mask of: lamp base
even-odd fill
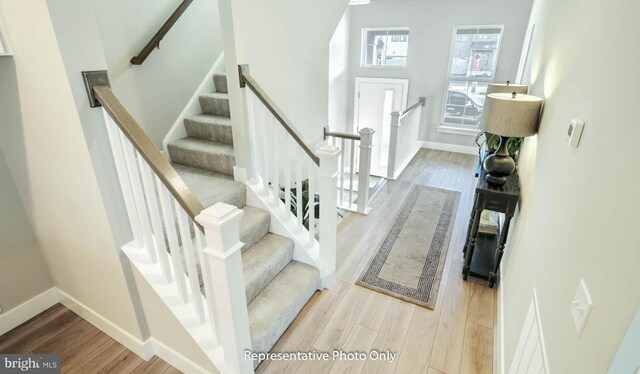
[[[487,174],[485,180],[490,184],[498,186],[501,186],[505,184],[508,176],[514,173],[516,167],[515,162],[508,153],[507,147],[508,137],[501,136],[500,145],[495,153],[486,157],[483,163],[483,168]]]

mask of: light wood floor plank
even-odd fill
[[[351,334],[342,348],[344,352],[357,352],[368,353],[373,346],[378,333],[378,332],[358,324],[357,323],[352,330]],[[360,373],[364,366],[366,360],[337,360],[333,365],[329,373],[341,374],[354,373]]]
[[[490,329],[472,322],[468,322],[465,337],[465,341],[462,360],[461,374],[481,374],[492,373],[493,367],[492,361],[493,347],[493,331]]]

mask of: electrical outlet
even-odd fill
[[[593,302],[592,301],[584,279],[581,279],[571,304],[571,311],[578,336],[581,336],[593,306]]]

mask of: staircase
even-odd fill
[[[173,167],[205,208],[220,202],[235,206],[244,212],[239,223],[240,239],[244,244],[242,250],[242,259],[250,328],[251,344],[254,352],[268,352],[277,341],[318,288],[320,273],[315,267],[293,260],[294,243],[291,239],[269,232],[271,216],[267,211],[246,205],[247,187],[232,178],[235,160],[226,76],[222,74],[214,74],[213,78],[216,92],[202,95],[198,99],[203,113],[183,120],[187,137],[170,142],[167,147]]]

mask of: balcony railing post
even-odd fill
[[[338,162],[341,151],[339,147],[324,144],[317,152],[320,162],[318,174],[318,183],[320,199],[320,220],[319,225],[320,257],[322,265],[321,276],[324,287],[330,287],[334,279],[336,267],[337,231],[337,190]]]
[[[398,136],[400,124],[399,118],[401,113],[395,111],[391,113],[390,133],[389,150],[388,160],[387,179],[395,179],[396,160]]]
[[[244,359],[245,350],[251,350],[250,332],[241,254],[242,243],[239,239],[239,222],[243,212],[237,207],[222,203],[217,203],[199,213],[196,219],[204,228],[206,245],[203,250],[204,262],[204,271],[211,275],[211,283],[214,290],[207,290],[207,300],[209,308],[216,311],[215,316],[215,323],[219,341],[222,346],[224,358],[231,373],[253,373],[253,361]]]
[[[370,128],[362,128],[359,132],[361,138],[359,148],[359,166],[357,206],[357,212],[363,214],[368,214],[370,210],[368,206],[369,192],[369,184],[371,164],[372,141],[372,137],[375,131]]]

